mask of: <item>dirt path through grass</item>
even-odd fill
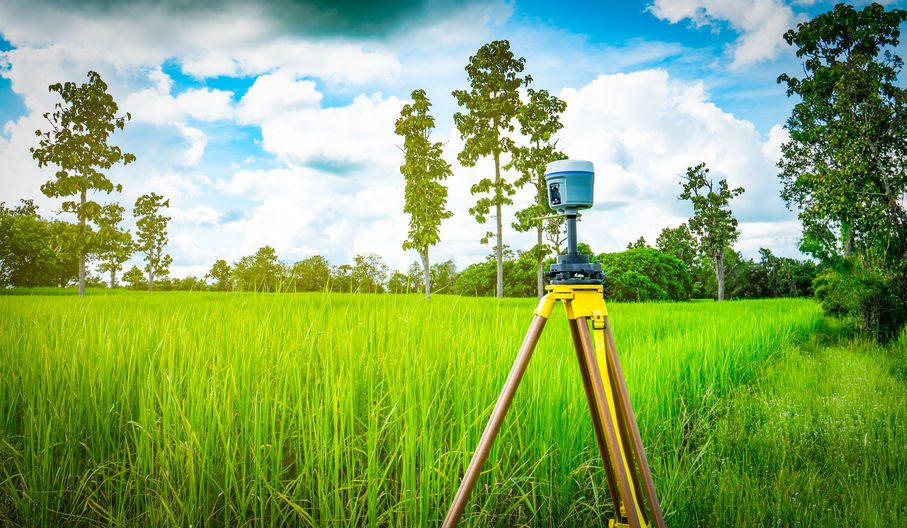
[[[671,526],[739,526],[882,527],[907,526],[907,340],[903,334],[900,342],[887,348],[856,340],[806,344],[773,363],[765,375],[721,404],[711,427],[703,429],[695,443],[704,446],[699,468],[689,485],[684,504],[670,522]]]

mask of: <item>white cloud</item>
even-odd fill
[[[689,204],[678,200],[680,176],[691,166],[705,161],[714,179],[726,178],[732,187],[743,186],[747,191],[732,202],[732,208],[741,223],[787,221],[792,217],[779,198],[775,164],[779,134],[776,130],[764,143],[752,124],[723,111],[710,101],[701,83],[686,83],[672,78],[663,70],[647,70],[630,74],[604,75],[578,90],[566,89],[559,95],[569,104],[562,120],[565,124],[560,145],[570,157],[594,161],[596,168],[595,197],[599,212],[592,211],[587,214],[586,225],[598,225],[589,237],[592,247],[599,250],[617,251],[642,234],[652,244],[663,227],[676,226],[692,213]],[[779,240],[779,245],[771,245],[786,254],[794,250],[789,239]],[[744,231],[740,247],[749,248],[748,233]]]
[[[655,0],[649,9],[655,16],[673,23],[689,18],[696,27],[714,25],[719,21],[725,21],[735,30],[741,34],[733,45],[733,68],[741,68],[761,61],[775,58],[785,45],[782,37],[785,32],[796,25],[800,18],[795,16],[792,10],[780,0]]]
[[[280,116],[286,113],[312,108],[319,108],[323,95],[317,91],[315,83],[309,80],[296,80],[295,74],[290,69],[281,69],[276,72],[259,76],[240,101],[237,110],[237,118],[240,123],[251,124],[260,124]]]

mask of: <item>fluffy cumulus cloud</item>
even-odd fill
[[[710,25],[714,27],[721,22],[725,22],[741,35],[732,45],[733,60],[732,67],[741,68],[761,61],[775,58],[785,44],[781,36],[799,21],[790,7],[781,0],[655,0],[649,9],[657,17],[676,23],[687,18],[697,27]]]
[[[710,101],[701,83],[690,83],[673,79],[663,70],[648,70],[629,74],[603,75],[581,89],[565,89],[560,95],[567,103],[561,144],[570,157],[593,160],[596,167],[596,201],[600,212],[590,212],[584,232],[594,247],[617,251],[642,234],[652,244],[663,227],[676,227],[691,215],[691,205],[676,199],[680,192],[680,177],[688,167],[705,161],[714,179],[726,178],[732,187],[743,186],[747,191],[732,202],[732,207],[741,224],[742,237],[739,248],[751,254],[762,244],[792,254],[796,241],[787,223],[792,218],[779,199],[775,163],[783,136],[778,126],[765,142],[751,123],[724,112]],[[769,245],[765,239],[775,236]]]

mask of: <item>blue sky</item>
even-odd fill
[[[27,150],[35,144],[34,130],[47,127],[40,116],[57,102],[46,86],[63,80],[84,81],[88,69],[100,72],[123,111],[131,112],[132,120],[113,140],[138,157],[137,163],[110,170],[110,178],[124,185],[124,193],[96,197],[130,206],[140,194],[155,190],[170,198],[172,276],[203,275],[218,257],[231,261],[271,244],[288,263],[319,253],[335,264],[349,263],[357,253],[377,252],[394,268],[406,269],[418,256],[401,248],[408,227],[403,207],[402,157],[392,125],[413,89],[426,89],[436,118],[435,139],[445,142],[445,157],[453,164],[449,206],[455,215],[441,226],[442,242],[432,250],[432,261],[454,259],[459,268],[484,258],[493,249],[478,242],[486,230],[467,213],[474,200],[468,187],[494,170],[489,159],[467,169],[455,162],[462,144],[451,117],[458,109],[450,91],[466,87],[465,63],[483,43],[506,38],[515,54],[524,58],[535,89],[546,89],[568,102],[558,144],[570,157],[590,159],[596,164],[596,208],[584,215],[579,234],[597,251],[618,251],[642,235],[652,244],[662,228],[680,225],[692,211],[677,199],[680,175],[688,167],[705,160],[715,176],[747,189],[733,204],[743,234],[736,248],[752,258],[761,246],[794,257],[801,226],[780,200],[775,164],[786,135],[782,126],[794,104],[775,81],[780,73],[800,73],[800,64],[781,36],[787,29],[833,7],[833,2],[765,0],[658,0],[650,2],[572,2],[553,10],[550,2],[479,0],[467,2],[199,2],[6,0],[0,6],[0,202],[33,197],[48,217],[59,204],[41,195],[39,185],[53,176],[53,169],[38,169]],[[504,243],[515,249],[530,248],[533,237],[506,229]],[[532,198],[523,192],[515,197],[520,207]],[[513,207],[505,212],[505,226],[513,220]]]

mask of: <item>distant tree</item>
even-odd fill
[[[147,288],[147,282],[142,270],[135,265],[123,274],[123,281],[128,284],[130,289],[135,290],[142,290]]]
[[[356,290],[363,293],[380,293],[384,291],[384,287],[389,269],[380,256],[375,253],[358,254],[354,259],[354,264],[351,271],[351,278]]]
[[[430,299],[431,287],[429,270],[430,266],[428,249],[439,241],[439,227],[442,220],[451,217],[452,213],[446,209],[448,190],[440,181],[452,175],[451,166],[442,157],[442,143],[430,141],[430,132],[434,125],[434,119],[429,112],[431,104],[423,90],[414,90],[411,94],[414,103],[405,105],[401,112],[401,116],[396,122],[395,133],[405,138],[403,150],[405,161],[400,170],[406,180],[404,212],[410,216],[408,237],[403,243],[403,250],[414,249],[420,253],[424,271],[424,285],[426,298]]]
[[[110,279],[109,288],[117,287],[116,274],[123,269],[123,265],[131,256],[135,248],[130,231],[121,231],[118,226],[122,220],[125,209],[121,205],[113,203],[103,206],[97,220],[98,229],[96,249],[100,262],[97,271],[110,273]]]
[[[320,255],[315,255],[295,264],[291,271],[292,275],[296,282],[296,289],[299,291],[321,291],[325,289],[331,278],[331,267],[329,261],[324,257]]]
[[[271,292],[280,289],[284,273],[274,248],[270,246],[263,246],[253,255],[244,256],[233,264],[232,278],[243,291],[256,291]]]
[[[664,228],[656,241],[656,247],[662,252],[673,255],[682,260],[690,271],[693,268],[696,255],[698,252],[697,240],[690,231],[687,223],[683,223],[676,228]]]
[[[181,291],[205,291],[207,287],[206,283],[202,280],[194,276],[188,276],[181,279],[175,279],[173,282],[173,289]]]
[[[471,90],[456,90],[452,92],[460,105],[466,109],[467,113],[455,112],[454,120],[465,146],[457,158],[463,166],[474,166],[479,158],[489,156],[493,158],[495,169],[494,179],[483,178],[471,187],[471,193],[483,195],[469,211],[480,224],[485,224],[492,207],[494,207],[497,227],[496,234],[488,231],[481,240],[485,244],[494,236],[496,240],[496,295],[502,298],[504,293],[503,274],[502,207],[514,203],[510,198],[515,192],[515,187],[501,176],[501,158],[503,154],[514,151],[515,143],[508,134],[514,130],[514,121],[521,105],[518,90],[521,86],[527,86],[531,81],[531,76],[520,77],[525,62],[524,58],[515,59],[506,39],[483,45],[474,56],[470,57],[466,70]]]
[[[352,292],[354,287],[353,280],[353,267],[348,264],[344,264],[336,266],[332,267],[331,282],[331,289],[341,292]]]
[[[514,148],[512,160],[505,168],[516,168],[521,175],[514,184],[518,189],[530,184],[534,193],[534,202],[516,213],[517,221],[511,225],[518,231],[523,232],[536,229],[537,243],[530,251],[536,257],[537,277],[537,293],[539,297],[545,295],[543,272],[543,262],[551,249],[544,244],[543,236],[546,231],[555,236],[560,230],[560,223],[552,219],[544,220],[540,218],[556,214],[548,205],[547,186],[545,176],[546,163],[568,157],[556,149],[557,140],[553,140],[554,134],[563,127],[559,118],[566,108],[566,103],[544,90],[537,91],[531,88],[527,90],[528,102],[517,110],[517,119],[520,125],[520,132],[528,139],[529,145]]]
[[[420,283],[424,276],[423,270],[418,262],[414,261],[407,272],[407,293],[411,293],[418,292]]]
[[[803,59],[803,79],[782,74],[777,82],[787,84],[787,95],[801,97],[786,124],[791,139],[782,146],[781,177],[783,185],[782,197],[790,208],[798,208],[804,231],[802,250],[829,261],[841,253],[848,257],[858,244],[865,249],[872,249],[884,259],[897,262],[907,257],[907,214],[904,197],[907,192],[907,88],[897,79],[904,62],[891,50],[899,45],[900,26],[907,18],[907,11],[896,9],[889,11],[875,2],[859,11],[844,3],[784,34],[785,41],[796,48],[798,57]]]
[[[454,292],[456,279],[457,276],[455,263],[450,259],[445,262],[436,264],[432,266],[430,275],[431,277],[432,290],[440,293],[451,294]]]
[[[232,270],[229,264],[223,259],[216,260],[211,269],[204,277],[217,281],[213,285],[215,291],[230,291],[232,288],[232,282],[231,278],[232,274]]]
[[[156,276],[165,277],[169,272],[169,266],[172,262],[172,257],[162,251],[167,243],[167,224],[171,218],[158,213],[161,208],[169,207],[169,199],[164,200],[163,196],[152,192],[141,196],[136,200],[133,212],[136,219],[138,241],[136,249],[144,253],[145,269],[148,276],[147,283],[149,291],[153,290]]]
[[[59,94],[63,102],[55,104],[55,111],[43,114],[52,128],[46,132],[36,131],[36,135],[40,138],[39,147],[29,149],[40,167],[53,164],[59,167],[54,179],[42,185],[41,190],[47,197],[79,197],[79,201],[67,200],[62,203],[62,211],[75,214],[80,228],[78,249],[79,259],[79,296],[85,296],[85,264],[91,241],[91,231],[88,223],[97,220],[101,208],[98,203],[88,200],[88,192],[104,192],[121,191],[123,186],[113,184],[100,170],[109,169],[116,163],[128,164],[135,160],[135,155],[122,152],[119,147],[108,144],[109,135],[117,129],[123,129],[131,114],[117,116],[118,107],[112,96],[107,93],[107,86],[97,72],[88,71],[88,82],[81,85],[69,82],[50,85],[48,90]]]
[[[0,287],[16,286],[21,287],[48,286],[55,285],[64,286],[78,276],[78,232],[76,227],[71,224],[60,221],[49,221],[40,217],[32,200],[21,200],[22,205],[12,208],[6,208],[4,203],[0,203]]]
[[[408,276],[396,270],[393,270],[390,274],[387,284],[387,291],[392,294],[400,294],[409,293],[408,283]]]
[[[627,250],[635,249],[640,248],[650,248],[642,235],[634,242],[628,243]]]
[[[676,257],[648,247],[636,247],[620,253],[602,253],[595,258],[600,261],[607,275],[607,284],[606,293],[609,299],[620,301],[634,301],[665,300],[688,301],[692,293],[691,279],[685,265]]]
[[[729,189],[726,180],[722,179],[716,185],[708,176],[709,169],[702,163],[696,166],[688,168],[682,183],[683,191],[679,198],[692,201],[694,212],[693,216],[689,221],[691,232],[697,236],[700,252],[709,258],[714,268],[717,282],[717,297],[719,302],[724,299],[724,260],[725,252],[738,238],[737,221],[729,207],[729,201],[744,192],[744,188]]]

